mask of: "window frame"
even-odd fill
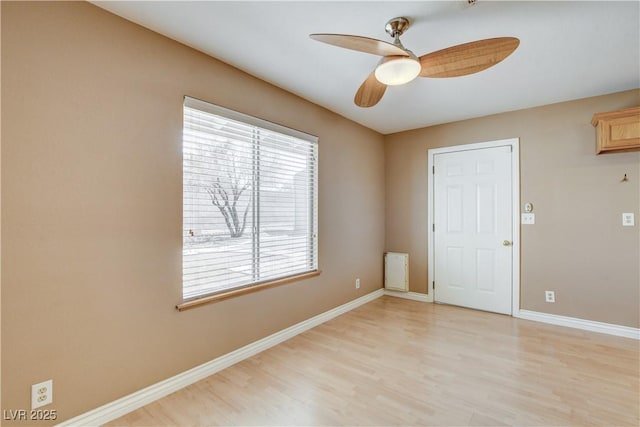
[[[186,108],[190,108],[214,115],[269,131],[292,137],[308,142],[314,151],[313,164],[314,170],[310,171],[310,182],[312,186],[309,195],[312,202],[311,222],[310,226],[312,239],[311,247],[315,254],[315,268],[304,272],[250,283],[207,293],[184,299],[184,270],[182,277],[183,302],[175,306],[180,311],[201,305],[293,282],[317,276],[321,273],[320,269],[318,231],[318,137],[265,120],[232,110],[191,97],[185,96],[182,108],[183,116]],[[182,229],[184,237],[184,208],[183,206],[182,221]],[[182,192],[182,202],[184,207],[185,197],[184,186]],[[185,172],[184,161],[184,156],[182,164],[183,178]],[[185,246],[183,239],[182,250],[184,255]],[[183,136],[186,123],[183,120]],[[184,135],[182,141],[184,145]],[[260,253],[256,256],[260,258]]]

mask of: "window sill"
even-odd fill
[[[199,297],[195,299],[182,302],[182,303],[175,306],[178,311],[182,311],[203,305],[242,295],[285,284],[318,276],[321,274],[321,270],[316,270],[316,271],[300,274],[258,284],[251,286],[225,291],[210,295]]]

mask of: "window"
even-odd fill
[[[317,218],[317,138],[300,132],[187,97],[184,104],[183,157],[183,299],[188,300],[316,271],[318,267]]]

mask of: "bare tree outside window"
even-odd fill
[[[214,182],[206,188],[211,200],[212,204],[217,207],[224,218],[227,227],[232,238],[237,238],[243,235],[246,227],[247,217],[252,201],[251,193],[252,181],[252,177],[246,175],[238,171],[236,157],[232,152],[230,162],[231,167],[226,172],[226,180],[221,180],[219,176],[215,178]],[[249,194],[249,197],[243,197],[243,194]]]

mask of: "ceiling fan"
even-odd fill
[[[310,34],[311,39],[344,48],[382,56],[374,71],[367,77],[358,90],[354,99],[355,104],[361,107],[371,107],[377,104],[385,93],[387,86],[401,85],[409,82],[418,76],[435,78],[456,77],[472,74],[486,69],[500,62],[510,55],[519,46],[519,39],[512,37],[504,37],[479,40],[446,48],[418,57],[412,52],[404,47],[399,38],[409,27],[409,19],[402,17],[390,19],[386,24],[385,31],[394,39],[393,43],[367,37],[341,34]]]

